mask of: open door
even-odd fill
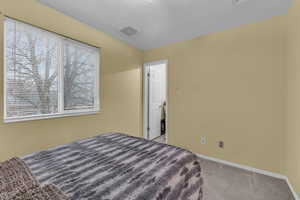
[[[145,64],[144,69],[144,119],[145,117],[144,124],[144,134],[145,138],[151,140],[164,136],[166,133],[166,124],[167,108],[166,110],[167,102],[167,61],[161,61],[159,62],[149,63]]]

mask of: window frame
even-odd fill
[[[51,31],[45,29],[22,21],[12,18],[6,16],[4,17],[3,30],[4,30],[3,35],[3,87],[4,109],[3,111],[4,123],[22,122],[27,121],[49,119],[54,118],[69,117],[73,116],[90,115],[98,114],[101,110],[100,103],[100,84],[101,52],[101,48],[85,43]],[[6,34],[5,32],[6,28],[6,24],[5,20],[12,20],[18,23],[22,23],[27,25],[41,30],[54,35],[60,40],[59,44],[59,48],[58,52],[60,60],[58,67],[57,65],[58,77],[58,112],[56,113],[35,115],[16,117],[7,117],[7,82],[6,84],[7,77],[6,54]],[[95,56],[95,61],[96,67],[95,71],[96,75],[95,77],[94,98],[94,107],[90,109],[66,110],[64,108],[64,68],[63,63],[64,51],[64,47],[63,47],[65,43],[69,43],[87,48],[93,49],[96,51]]]

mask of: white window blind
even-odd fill
[[[4,103],[4,118],[5,122],[11,122],[65,116],[94,113],[99,111],[99,59],[100,49],[66,38],[54,33],[8,18],[5,18],[5,61],[4,78],[5,82],[4,87]]]

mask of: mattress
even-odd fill
[[[32,172],[41,184],[55,184],[73,200],[180,200],[201,200],[203,180],[201,176],[201,168],[199,162],[198,157],[192,153],[180,148],[118,133],[109,133],[97,136],[54,148],[29,155],[22,158],[29,167]]]

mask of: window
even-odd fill
[[[65,116],[94,113],[99,111],[99,59],[100,49],[61,36],[9,18],[5,18],[5,48],[4,52],[5,56],[4,77],[5,82],[4,97],[4,118],[5,122],[9,122],[29,120]]]

